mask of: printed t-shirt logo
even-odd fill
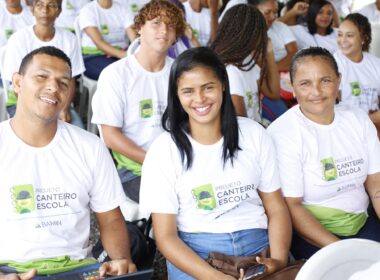
[[[336,180],[338,176],[336,166],[332,157],[330,157],[321,160],[323,171],[323,175],[324,175],[323,179],[326,181],[331,181]]]
[[[8,40],[13,33],[13,29],[5,29],[5,36],[7,40]]]
[[[138,12],[138,8],[137,4],[133,3],[132,5],[131,3],[131,9],[133,13],[137,13]]]
[[[72,4],[68,1],[67,0],[66,7],[67,10],[72,10],[73,8]]]
[[[247,91],[245,94],[247,98],[248,102],[247,103],[248,108],[252,108],[253,106],[253,95],[252,91]]]
[[[200,186],[193,189],[192,190],[193,195],[197,203],[197,207],[200,209],[207,210],[211,210],[215,209],[217,204],[215,199],[214,192],[213,188],[211,184],[207,184],[207,185]]]
[[[357,96],[359,96],[361,93],[361,88],[359,82],[351,82],[350,85],[351,87],[351,91],[352,95]]]
[[[198,40],[200,36],[200,35],[199,31],[196,29],[192,29],[193,34]]]
[[[23,185],[13,186],[11,189],[13,199],[14,207],[15,212],[19,214],[29,213],[35,210],[35,203],[34,190],[33,185],[29,184],[30,185]]]
[[[140,103],[140,114],[141,118],[149,118],[153,116],[153,103],[151,99],[147,99],[145,100],[141,100]]]
[[[107,24],[102,24],[100,25],[101,33],[105,35],[109,35],[109,29]]]

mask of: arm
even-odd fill
[[[219,4],[219,0],[207,0],[211,18],[211,30],[209,44],[210,46],[213,41],[214,41],[216,34],[218,26],[218,14]]]
[[[312,215],[307,209],[302,206],[302,198],[290,197],[286,197],[286,202],[288,206],[291,215],[293,226],[299,235],[308,242],[320,248],[339,240],[340,239],[325,229]]]
[[[0,272],[0,280],[30,280],[35,276],[37,275],[37,270],[35,269],[33,269],[25,273],[15,274],[17,273],[9,274],[5,275]]]
[[[185,36],[190,40],[193,47],[200,47],[201,45],[199,41],[194,34],[192,30],[192,27],[188,24],[186,24],[185,32]]]
[[[365,182],[365,187],[371,200],[373,206],[376,213],[380,220],[380,172],[378,172],[367,176],[367,178]]]
[[[293,57],[297,51],[298,50],[297,45],[295,41],[289,43],[285,46],[287,53],[287,54],[284,58],[277,62],[277,67],[279,71],[289,71],[290,64]]]
[[[88,27],[84,28],[84,32],[89,36],[96,46],[97,48],[105,53],[117,58],[122,58],[126,56],[126,51],[119,49],[114,47],[104,40],[103,36],[102,36],[97,27],[90,26],[92,27]]]
[[[112,260],[111,262],[107,262],[102,265],[99,270],[102,277],[108,274],[115,275],[120,275],[136,271],[136,268],[132,260],[130,253],[130,246],[128,234],[124,219],[119,208],[114,208],[116,209],[101,213],[96,213],[96,217],[99,225],[100,236],[103,246]]]
[[[158,248],[167,259],[170,262],[181,270],[197,279],[203,279],[207,280],[218,279],[235,279],[232,277],[224,274],[213,268],[186,245],[177,235],[176,215],[170,214],[153,213],[152,216],[155,235],[156,243]]]
[[[244,101],[244,97],[235,94],[231,94],[232,101],[234,106],[235,110],[237,116],[247,117],[247,113],[245,107]]]
[[[131,26],[130,26],[126,29],[126,33],[131,43],[133,41],[137,38],[137,33],[135,27],[134,29],[134,25]]]
[[[286,266],[288,258],[291,238],[291,222],[289,212],[280,190],[268,193],[258,191],[268,217],[268,226],[270,250],[271,259],[266,259],[260,258],[260,263],[265,264],[268,268],[268,272],[271,273],[276,271]]]
[[[304,2],[297,2],[293,7],[293,8],[288,11],[286,11],[284,15],[281,17],[277,19],[290,26],[298,24],[297,23],[297,17],[300,16],[305,15],[308,9],[309,6],[310,5]]]
[[[146,151],[137,145],[130,139],[122,133],[121,128],[105,125],[101,125],[102,132],[104,140],[108,148],[118,152],[130,159],[138,162],[142,164],[145,157]]]
[[[70,81],[70,85],[69,94],[66,105],[65,106],[62,110],[59,117],[60,120],[70,123],[71,119],[70,111],[70,107],[73,99],[75,95],[75,78],[72,78]]]
[[[280,79],[279,74],[276,63],[274,58],[273,47],[270,39],[268,39],[267,51],[266,62],[266,73],[264,73],[263,81],[261,85],[260,90],[264,95],[270,99],[275,100],[280,98],[279,91],[280,93]]]

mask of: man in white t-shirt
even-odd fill
[[[103,70],[99,78],[97,89],[92,102],[93,113],[92,122],[101,126],[103,137],[106,144],[112,151],[118,166],[120,177],[127,195],[135,201],[139,202],[139,196],[141,168],[147,150],[154,139],[163,131],[161,125],[161,117],[167,105],[167,90],[170,67],[173,60],[167,56],[167,51],[177,38],[183,34],[185,26],[181,10],[175,4],[161,0],[153,0],[142,8],[135,18],[135,25],[140,37],[140,46],[137,52],[112,64]]]
[[[30,279],[36,275],[46,275],[64,273],[68,279],[72,279],[69,274],[90,270],[98,271],[101,277],[107,274],[118,275],[135,271],[136,268],[131,259],[127,229],[119,205],[125,201],[125,196],[111,158],[106,148],[99,138],[79,128],[58,120],[59,114],[67,101],[71,76],[71,61],[60,49],[49,46],[37,49],[27,55],[22,61],[19,71],[13,75],[13,86],[19,97],[15,117],[0,124],[0,169],[2,173],[0,179],[0,279]],[[98,222],[102,242],[112,261],[100,265],[91,255],[91,247],[89,243],[90,221],[90,209],[94,211]]]
[[[373,3],[369,4],[365,6],[359,10],[357,12],[367,17],[370,22],[373,22],[380,23],[380,0],[377,0]]]

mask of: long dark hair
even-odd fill
[[[248,71],[253,68],[258,60],[261,59],[263,63],[265,63],[267,42],[268,42],[266,21],[263,15],[257,8],[252,5],[246,4],[239,4],[228,10],[222,20],[218,27],[215,39],[212,44],[211,47],[219,56],[223,63],[233,65],[244,71]],[[245,59],[253,54],[248,61]],[[263,72],[266,65],[262,65]]]
[[[317,26],[315,20],[319,12],[322,8],[323,6],[328,5],[330,5],[334,10],[332,3],[326,0],[313,0],[315,1],[311,1],[308,11],[306,15],[305,20],[307,26],[310,33],[310,34],[314,35],[317,31]],[[333,23],[333,18],[330,23],[326,30],[327,35],[332,33],[333,31],[332,25]]]
[[[196,67],[205,67],[212,70],[224,87],[223,94],[223,99],[221,107],[221,133],[224,137],[223,146],[223,154],[222,156],[224,165],[229,158],[232,164],[235,154],[239,148],[238,144],[239,140],[239,133],[238,124],[233,104],[230,96],[228,76],[225,66],[218,56],[210,48],[204,47],[200,47],[187,50],[178,56],[171,68],[169,80],[168,95],[168,104],[162,118],[162,125],[165,131],[169,132],[172,138],[179,150],[183,164],[187,169],[191,168],[193,160],[193,151],[192,146],[186,134],[189,133],[189,116],[184,110],[180,102],[178,95],[178,82],[183,73],[190,71]]]

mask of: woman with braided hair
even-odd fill
[[[366,17],[358,13],[354,13],[348,15],[342,23],[339,28],[337,40],[339,49],[334,55],[339,67],[342,78],[340,86],[341,100],[341,104],[351,107],[359,107],[368,113],[370,118],[377,128],[378,134],[380,138],[380,113],[379,109],[380,97],[380,59],[373,55],[368,53],[370,42],[371,44],[371,25]]]
[[[261,12],[252,5],[240,4],[233,7],[227,11],[217,30],[215,39],[211,47],[219,56],[226,65],[230,83],[230,90],[233,102],[237,115],[254,119],[255,121],[262,122],[260,101],[259,94],[261,92],[267,97],[271,99],[279,99],[279,75],[275,61],[271,42],[267,36],[267,28],[265,20]]]

